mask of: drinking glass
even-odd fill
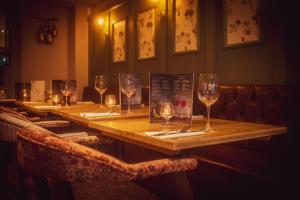
[[[218,99],[219,95],[219,85],[218,78],[216,74],[200,74],[199,79],[198,87],[197,91],[199,100],[206,106],[207,110],[207,120],[205,128],[205,132],[212,132],[215,130],[211,128],[210,123],[210,106],[214,104]]]
[[[105,105],[109,108],[112,113],[113,109],[113,108],[116,104],[116,99],[115,95],[106,95],[105,100]]]
[[[108,80],[106,75],[96,75],[95,80],[95,89],[100,95],[100,107],[103,107],[102,100],[102,95],[107,91],[108,87]]]
[[[120,87],[122,92],[127,96],[128,102],[128,108],[127,113],[131,113],[130,106],[130,99],[134,93],[135,93],[137,89],[137,85],[135,79],[135,74],[121,74],[120,77]]]
[[[57,106],[58,104],[61,100],[61,96],[57,94],[55,95],[54,95],[52,100],[55,105]]]
[[[166,123],[164,124],[169,125],[169,120],[174,116],[175,112],[174,105],[172,103],[168,102],[165,102],[161,104],[159,112],[161,117],[165,119],[166,121]]]
[[[68,97],[72,95],[72,90],[71,86],[70,81],[66,80],[67,81],[62,81],[61,90],[61,91],[63,95],[64,97],[65,95],[65,107],[68,107]]]

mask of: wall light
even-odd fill
[[[104,19],[103,18],[99,18],[97,21],[97,22],[99,25],[103,25],[104,23]]]

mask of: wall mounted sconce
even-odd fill
[[[36,38],[38,42],[38,43],[45,44],[51,44],[54,42],[54,38],[57,37],[58,33],[57,29],[55,25],[55,22],[59,20],[55,18],[36,18],[39,22],[39,27],[36,34]]]
[[[104,23],[104,19],[103,18],[99,18],[97,21],[98,24],[102,26]]]

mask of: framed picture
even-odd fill
[[[261,18],[260,14],[261,6],[261,0],[223,0],[224,10],[224,22],[225,30],[224,39],[225,47],[237,46],[240,45],[257,43],[261,41]]]
[[[198,0],[174,0],[173,21],[174,19],[174,52],[177,53],[182,53],[186,52],[197,51],[199,46],[198,35],[199,22],[198,7]]]
[[[137,41],[138,49],[138,59],[146,59],[155,57],[155,9],[152,9],[145,11],[138,14],[137,19]]]
[[[112,60],[114,63],[121,62],[125,62],[126,60],[126,19],[124,19],[113,24],[112,27],[112,40],[113,38],[112,45]]]

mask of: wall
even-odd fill
[[[19,10],[10,11],[11,15],[10,19],[11,21],[10,25],[12,30],[12,47],[11,64],[5,68],[5,84],[9,97],[14,97],[14,83],[20,81],[41,80],[64,79],[74,79],[78,80],[78,93],[79,99],[81,99],[83,87],[87,85],[88,75],[88,32],[87,11],[87,6],[72,6],[57,2],[27,1],[22,3],[20,2],[16,3]],[[35,18],[57,18],[56,27],[58,31],[58,35],[54,40],[52,45],[39,44],[36,39],[36,33],[41,23]]]
[[[130,72],[141,73],[143,80],[143,84],[148,84],[148,72],[155,72],[180,73],[190,73],[194,72],[196,74],[208,72],[214,72],[218,74],[221,82],[227,84],[283,84],[287,83],[287,63],[286,36],[283,30],[283,22],[279,20],[278,7],[274,1],[269,0],[265,0],[263,4],[263,13],[262,17],[263,29],[263,39],[261,43],[256,45],[241,46],[233,48],[224,48],[223,27],[223,15],[222,0],[203,0],[199,1],[199,14],[200,29],[199,33],[200,45],[200,49],[198,52],[182,54],[174,54],[172,50],[172,12],[173,0],[161,1],[139,0],[140,1],[122,1],[122,5],[113,7],[106,2],[106,6],[100,3],[92,8],[92,16],[90,22],[90,52],[94,52],[90,55],[89,83],[92,84],[96,73],[107,73],[111,75],[111,84],[117,85],[117,74],[121,72]],[[156,56],[154,59],[142,60],[138,60],[136,54],[136,27],[135,29],[136,14],[140,12],[155,7],[156,7],[156,46]],[[105,36],[105,28],[96,24],[95,21],[100,15],[105,16],[112,22],[119,19],[128,18],[128,54],[126,63],[116,64],[111,62],[110,35]],[[160,11],[166,11],[166,17],[159,16]],[[120,1],[109,1],[118,5]],[[111,25],[109,29],[111,35]]]
[[[51,5],[39,4],[25,4],[22,11],[22,43],[21,41],[22,54],[21,59],[22,81],[28,81],[37,79],[40,80],[65,79],[69,78],[68,75],[68,57],[71,56],[68,52],[68,15],[69,9],[65,7]],[[53,43],[49,45],[38,43],[36,39],[36,33],[39,28],[39,22],[35,17],[48,18],[57,18],[58,20],[56,27],[58,31],[58,36],[55,38]]]

